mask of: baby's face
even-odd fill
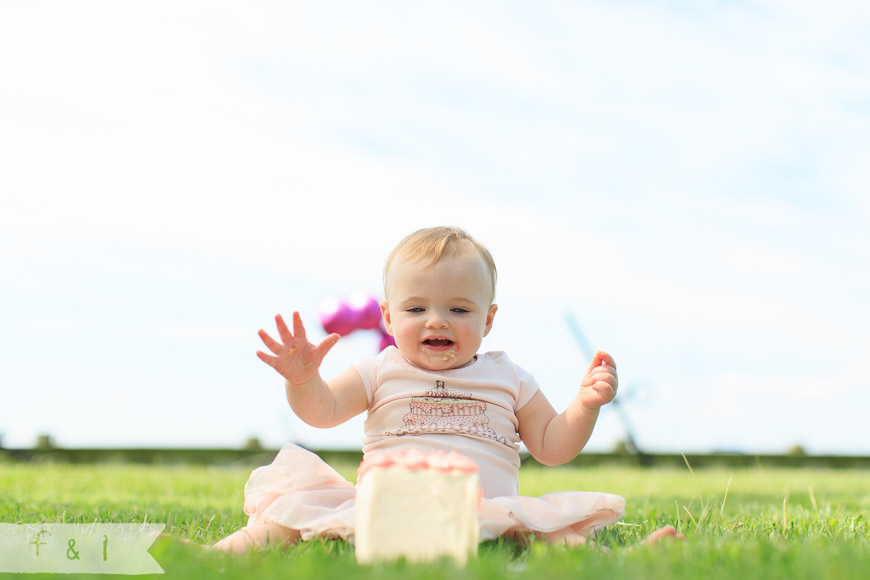
[[[483,259],[475,258],[446,258],[430,267],[398,259],[392,266],[386,289],[388,298],[381,305],[387,331],[395,338],[397,347],[406,359],[419,367],[429,370],[443,370],[457,368],[467,365],[474,359],[483,339],[490,331],[497,306],[491,303],[490,279]]]

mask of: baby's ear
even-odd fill
[[[493,323],[494,317],[499,307],[495,304],[492,304],[489,309],[486,318],[485,324],[485,328],[483,336],[485,336],[490,332]]]
[[[384,324],[385,329],[389,335],[393,336],[391,325],[390,313],[389,309],[389,305],[387,301],[380,302],[380,307]]]

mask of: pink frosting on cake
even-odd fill
[[[369,470],[377,468],[386,468],[396,466],[411,470],[432,470],[445,472],[452,471],[458,471],[464,473],[476,473],[479,469],[475,462],[455,451],[447,453],[440,450],[429,452],[424,452],[416,448],[411,448],[406,450],[390,452],[372,452],[368,454],[358,469],[358,481]]]

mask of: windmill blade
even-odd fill
[[[591,360],[594,355],[594,353],[589,343],[576,320],[572,314],[568,313],[565,316],[566,322],[571,332],[587,360]]]

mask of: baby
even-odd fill
[[[532,535],[567,544],[582,544],[597,530],[620,519],[624,512],[624,498],[606,493],[567,491],[532,497],[517,496],[520,441],[541,464],[558,465],[572,460],[588,442],[601,407],[613,400],[617,391],[617,372],[611,355],[597,351],[573,401],[561,414],[554,409],[529,373],[517,366],[502,352],[478,352],[483,339],[491,331],[498,308],[494,301],[497,272],[490,251],[458,228],[440,227],[417,231],[401,241],[388,257],[384,273],[385,299],[381,304],[384,326],[397,343],[374,358],[361,360],[328,382],[318,373],[321,362],[340,337],[334,333],[316,345],[309,342],[299,313],[292,314],[292,333],[280,315],[276,316],[278,340],[260,329],[259,335],[271,354],[258,352],[258,357],[284,377],[287,399],[297,416],[314,427],[333,427],[367,411],[363,452],[408,449],[457,451],[478,463],[483,498],[480,511],[481,539]],[[245,488],[245,513],[250,516],[247,526],[215,544],[216,549],[239,552],[271,543],[285,544],[317,537],[353,538],[355,487],[315,455],[289,443],[281,450],[272,464],[254,470]],[[673,527],[657,531],[651,539],[674,534]]]

